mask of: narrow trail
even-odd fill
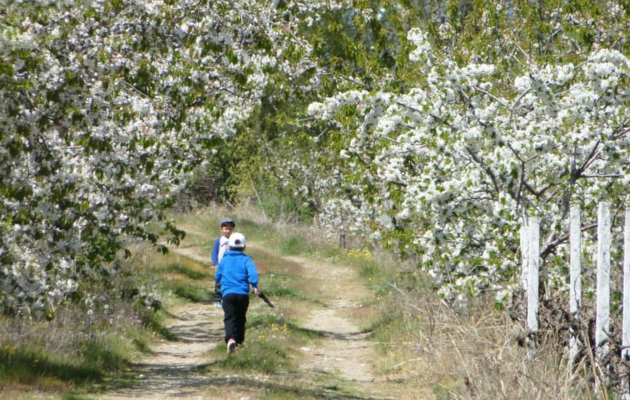
[[[366,300],[370,295],[366,288],[357,280],[356,272],[352,268],[324,263],[301,257],[284,257],[303,266],[309,280],[316,282],[324,306],[313,309],[301,327],[322,333],[325,338],[317,348],[304,350],[306,354],[305,360],[301,367],[307,372],[338,375],[346,381],[363,384],[367,383],[374,384],[377,380],[372,371],[373,350],[366,338],[369,333],[363,333],[349,317],[352,310],[363,307],[362,301]]]
[[[401,388],[395,383],[376,376],[374,372],[374,351],[368,339],[369,333],[362,332],[358,325],[360,312],[364,308],[364,304],[372,295],[358,279],[356,271],[352,267],[330,264],[303,257],[291,256],[283,259],[300,265],[310,283],[310,289],[317,298],[316,305],[310,308],[310,314],[304,316],[297,321],[301,328],[317,332],[322,336],[306,347],[302,347],[298,375],[289,379],[289,383],[279,382],[264,376],[210,376],[200,373],[198,367],[209,361],[203,355],[223,342],[223,311],[208,304],[190,303],[168,310],[173,316],[165,325],[181,340],[177,341],[162,341],[152,346],[153,354],[139,360],[132,367],[132,372],[138,379],[130,386],[122,385],[109,390],[98,397],[105,400],[182,398],[189,399],[253,399],[261,397],[268,388],[280,388],[293,391],[309,398],[354,399],[389,399],[414,398],[402,395]],[[188,258],[207,265],[211,263],[209,257],[202,253],[197,239],[203,234],[191,229],[181,247],[171,249],[172,254]],[[320,382],[331,379],[341,383],[357,395],[344,395],[328,388]],[[249,242],[248,248],[261,252],[269,252],[256,244]],[[312,388],[301,391],[301,387]]]
[[[158,399],[178,397],[183,398],[210,398],[203,394],[210,387],[217,384],[217,379],[199,374],[196,369],[207,361],[203,354],[217,346],[223,339],[223,311],[208,304],[188,303],[168,310],[172,316],[166,327],[177,337],[178,341],[161,340],[150,348],[153,354],[142,358],[133,364],[133,372],[139,382],[129,387],[122,385],[102,396],[101,399]],[[171,249],[174,253],[191,258],[199,262],[211,264],[211,258],[201,255],[198,246]]]
[[[179,341],[170,341],[162,339],[151,347],[152,354],[140,359],[131,366],[138,383],[129,386],[122,384],[99,398],[106,400],[186,398],[191,399],[207,399],[207,389],[221,382],[215,377],[210,377],[198,373],[197,368],[208,361],[203,354],[215,348],[223,339],[223,311],[209,304],[197,303],[187,303],[168,310],[171,317],[165,327],[177,337]],[[206,265],[212,265],[211,258],[203,254],[195,237],[204,233],[193,231],[189,238],[179,247],[169,249],[176,256],[183,256]]]

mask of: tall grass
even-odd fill
[[[0,350],[0,384],[6,385],[11,382],[25,384],[32,384],[40,378],[51,378],[60,381],[82,383],[88,381],[96,381],[101,379],[103,374],[98,365],[93,365],[89,362],[82,363],[78,360],[58,355],[45,348],[28,346],[23,344],[5,344]],[[49,380],[44,382],[42,386],[53,386],[61,384]]]
[[[405,378],[418,387],[432,387],[437,399],[558,399],[562,400],[594,398],[585,379],[580,378],[580,370],[573,374],[568,370],[564,349],[556,345],[556,340],[547,340],[540,348],[533,350],[517,346],[517,338],[524,333],[523,327],[509,319],[508,314],[493,308],[493,299],[478,299],[471,302],[465,310],[457,312],[427,291],[400,291],[392,296],[384,312],[389,318],[382,324],[376,327],[375,339],[384,360],[381,364],[381,373]]]
[[[142,327],[142,317],[134,307],[126,308],[119,303],[109,308],[110,312],[87,313],[82,307],[70,306],[57,311],[57,318],[52,321],[36,321],[3,316],[0,325],[0,385],[5,386],[27,384],[31,387],[44,389],[68,387],[72,385],[100,381],[105,375],[123,370],[130,363],[132,355],[147,351],[147,334]]]
[[[151,301],[143,294],[141,286],[150,284],[150,277],[145,274],[143,266],[136,263],[141,257],[135,259],[136,264],[125,264],[117,275],[113,276],[108,288],[93,288],[79,301],[65,303],[56,310],[54,319],[50,321],[11,316],[0,316],[0,386],[11,387],[26,385],[32,389],[58,390],[65,391],[73,387],[97,382],[106,377],[124,372],[136,356],[150,353],[149,342],[153,336],[161,336],[168,339],[177,339],[163,324],[164,317],[158,301]]]

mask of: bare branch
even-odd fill
[[[509,106],[502,100],[493,95],[485,90],[482,89],[478,87],[474,86],[473,89],[484,94],[488,96],[497,102],[501,105],[506,108],[509,108]]]
[[[622,174],[599,174],[595,175],[581,175],[582,178],[622,178],[625,176]]]
[[[544,258],[552,252],[557,246],[566,242],[570,237],[569,233],[568,233],[561,236],[557,239],[552,242],[548,243],[545,248],[541,253],[541,258]],[[585,231],[593,229],[597,227],[597,223],[592,223],[592,224],[581,227],[581,231]]]
[[[497,193],[501,192],[500,191],[500,187],[496,176],[490,167],[485,164],[477,155],[473,153],[472,149],[467,146],[465,147],[468,153],[474,161],[482,167],[482,168],[491,179],[494,187]]]

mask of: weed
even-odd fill
[[[43,349],[37,348],[30,348],[19,345],[6,345],[0,349],[0,383],[16,382],[21,383],[31,383],[43,378],[54,378],[62,381],[80,383],[99,380],[103,377],[97,366],[83,365],[57,357]]]
[[[188,278],[196,280],[207,279],[213,276],[209,273],[197,271],[189,266],[184,265],[180,263],[172,263],[174,264],[169,264],[161,268],[161,271],[165,272],[169,272],[176,273],[184,275]]]
[[[99,370],[110,371],[116,371],[121,369],[128,365],[129,361],[127,357],[132,351],[132,343],[115,335],[111,335],[104,336],[95,336],[86,340],[80,346],[80,353],[82,357],[88,365],[92,365]]]
[[[175,279],[164,282],[164,287],[180,298],[188,300],[188,301],[197,302],[211,301],[213,298],[213,292],[210,288],[204,287],[194,283],[183,280]]]
[[[157,313],[149,311],[145,311],[147,312],[142,313],[141,318],[142,326],[151,332],[159,335],[165,339],[172,341],[177,341],[178,337],[165,327],[160,320],[161,316]]]

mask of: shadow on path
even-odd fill
[[[244,377],[234,376],[211,377],[198,374],[198,366],[181,367],[161,366],[146,366],[140,369],[145,371],[146,377],[142,379],[142,397],[155,398],[162,398],[166,395],[170,398],[187,398],[193,396],[198,396],[205,391],[223,387],[261,389],[266,391],[292,393],[302,396],[310,396],[323,399],[356,400],[380,400],[375,397],[362,397],[339,392],[335,387],[314,389],[301,387],[300,383],[294,386]],[[116,398],[137,398],[138,391],[135,385],[131,387],[121,383],[107,388],[116,392]]]

